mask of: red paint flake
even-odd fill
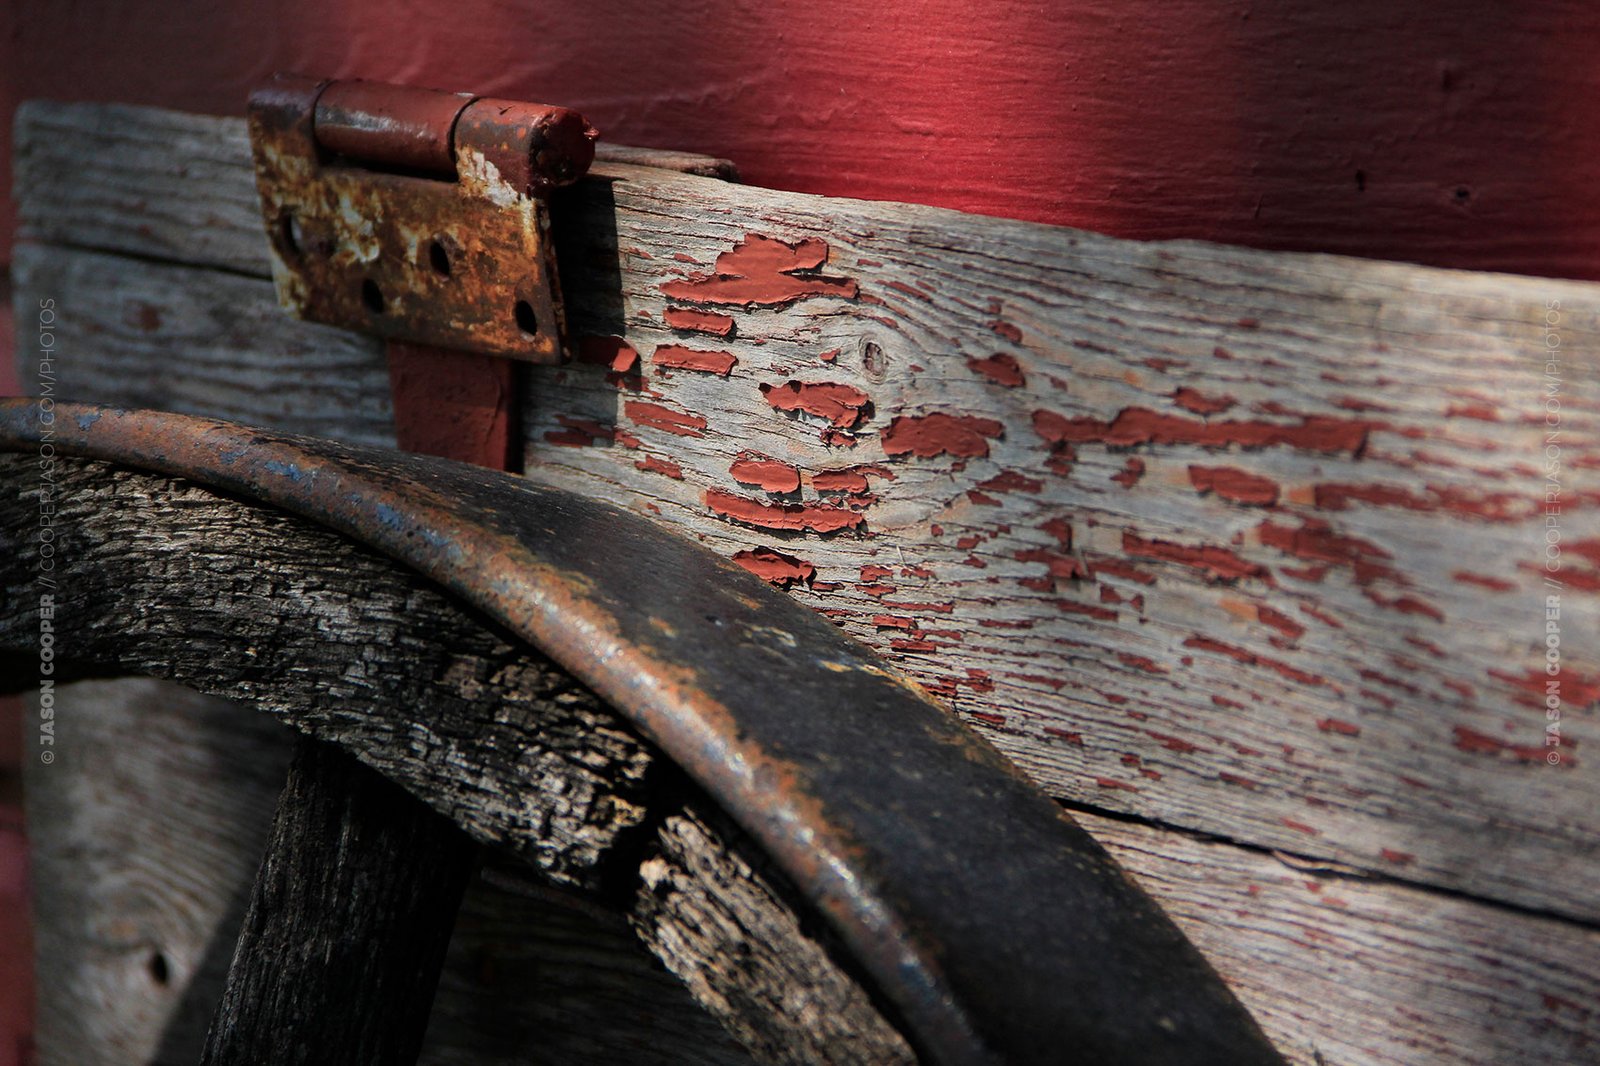
[[[1262,543],[1301,559],[1351,567],[1356,583],[1365,585],[1379,578],[1388,578],[1404,585],[1404,580],[1391,566],[1373,560],[1390,560],[1392,555],[1368,541],[1335,533],[1327,523],[1319,520],[1305,520],[1299,530],[1266,522],[1257,527]]]
[[[936,613],[949,614],[953,613],[954,603],[922,603],[896,602],[885,599],[881,601],[883,606],[914,611],[931,611]]]
[[[1122,471],[1110,479],[1114,482],[1121,485],[1126,489],[1131,489],[1142,477],[1146,469],[1145,464],[1141,459],[1134,457],[1128,458]]]
[[[815,575],[815,566],[797,558],[767,547],[759,547],[754,549],[738,551],[731,560],[748,571],[778,587],[787,588],[795,584],[810,584]]]
[[[995,492],[1004,492],[1019,491],[1034,494],[1040,493],[1043,488],[1043,482],[1012,471],[1005,471],[994,477],[979,483],[978,488]]]
[[[874,615],[869,622],[878,629],[891,629],[914,630],[918,627],[914,619],[893,615]]]
[[[1320,731],[1334,733],[1352,737],[1358,737],[1362,731],[1358,725],[1330,717],[1319,720],[1316,725]]]
[[[793,244],[752,233],[732,249],[718,255],[713,273],[692,275],[689,279],[667,282],[660,287],[666,296],[695,303],[745,307],[780,307],[811,297],[834,296],[849,299],[857,296],[858,286],[854,280],[821,276],[819,272],[828,257],[828,248],[824,241],[812,237]]]
[[[1004,353],[996,353],[982,360],[971,356],[966,361],[968,368],[1003,386],[1010,387],[1018,387],[1025,384],[1025,376],[1017,360],[1011,355]]]
[[[1110,557],[1096,556],[1092,562],[1092,573],[1097,574],[1107,574],[1146,585],[1152,585],[1157,581],[1155,576],[1130,564]]]
[[[1159,732],[1147,730],[1147,734],[1168,750],[1183,754],[1190,754],[1204,750],[1199,746],[1181,738]]]
[[[840,353],[840,349],[836,348],[821,353],[819,357],[820,361],[827,363],[831,363],[835,362]]]
[[[604,366],[617,374],[625,374],[637,368],[639,357],[637,351],[623,338],[616,336],[583,336],[579,342],[577,357],[581,362]]]
[[[1312,836],[1320,836],[1321,832],[1314,827],[1287,817],[1281,817],[1279,820],[1282,825],[1293,830]]]
[[[556,421],[566,428],[559,431],[547,431],[544,435],[544,440],[555,445],[570,447],[587,447],[602,441],[611,442],[615,437],[615,427],[589,419],[579,418],[563,415],[556,415]]]
[[[1055,580],[1071,580],[1091,576],[1075,556],[1065,555],[1046,549],[1026,549],[1014,552],[1014,558],[1020,562],[1045,564],[1051,577],[1045,583],[1045,591],[1053,590]]]
[[[968,490],[966,494],[971,502],[978,505],[998,507],[1002,505],[1000,500],[977,489]]]
[[[1073,532],[1070,523],[1064,518],[1057,517],[1048,520],[1037,527],[1042,531],[1048,533],[1055,539],[1062,549],[1070,548],[1073,541]]]
[[[1096,777],[1095,781],[1098,786],[1105,789],[1122,790],[1132,792],[1139,792],[1138,787],[1132,784],[1118,781],[1104,777]]]
[[[727,377],[737,360],[731,353],[723,351],[704,351],[677,345],[661,345],[652,354],[651,364],[659,368],[697,371]]]
[[[742,484],[758,487],[773,493],[786,493],[798,491],[801,482],[799,471],[790,464],[753,453],[742,453],[729,467],[730,476]]]
[[[1129,447],[1144,444],[1187,444],[1215,449],[1235,445],[1248,449],[1282,446],[1330,454],[1344,452],[1359,456],[1373,423],[1320,416],[1301,416],[1298,424],[1289,425],[1256,421],[1203,422],[1140,408],[1128,408],[1118,413],[1111,422],[1084,416],[1070,418],[1042,409],[1033,414],[1033,428],[1039,436],[1050,444],[1100,443],[1115,447]]]
[[[1270,479],[1231,467],[1190,465],[1187,470],[1191,484],[1200,494],[1213,493],[1225,499],[1245,505],[1260,506],[1274,506],[1279,500],[1279,485]]]
[[[720,337],[727,337],[733,332],[734,322],[732,317],[724,314],[692,308],[668,307],[664,313],[664,321],[668,327],[678,330],[704,333]]]
[[[883,283],[888,287],[898,292],[927,302],[931,298],[918,288],[897,280],[889,280]]]
[[[1147,657],[1135,655],[1127,652],[1118,651],[1116,654],[1119,661],[1128,666],[1154,674],[1165,674],[1169,672],[1166,668]]]
[[[1270,579],[1270,572],[1264,567],[1246,561],[1230,550],[1216,546],[1187,546],[1165,541],[1146,539],[1130,530],[1123,533],[1123,551],[1131,557],[1174,562],[1201,570],[1213,581],[1234,581],[1247,577]]]
[[[862,584],[858,589],[865,595],[874,598],[881,599],[898,591],[896,586],[880,584]]]
[[[1080,747],[1084,746],[1084,741],[1081,733],[1064,730],[1051,726],[1046,726],[1042,728],[1046,734],[1057,738]]]
[[[1218,775],[1219,780],[1225,783],[1253,791],[1259,790],[1261,786],[1259,782],[1243,776],[1226,771],[1221,771]]]
[[[680,466],[667,460],[652,456],[647,456],[634,464],[637,470],[650,472],[656,472],[677,480],[684,480],[684,475]]]
[[[875,465],[860,465],[841,469],[817,472],[812,477],[812,486],[818,493],[840,493],[848,495],[864,495],[870,488],[868,477],[873,476],[893,480],[895,475],[886,467]]]
[[[1519,701],[1529,706],[1543,708],[1550,678],[1542,669],[1528,670],[1519,675],[1492,668],[1487,671],[1489,676],[1519,690]],[[1600,677],[1586,678],[1564,665],[1560,681],[1563,702],[1569,706],[1580,707],[1600,699]]]
[[[1313,492],[1314,506],[1324,510],[1345,510],[1353,500],[1375,506],[1386,506],[1426,512],[1438,511],[1497,522],[1515,521],[1527,514],[1535,502],[1528,497],[1514,493],[1478,494],[1457,486],[1425,485],[1427,495],[1420,495],[1402,487],[1386,484],[1323,483],[1315,486]]]
[[[937,650],[938,645],[930,641],[922,640],[894,639],[890,641],[890,649],[896,651],[923,652],[932,652]],[[954,695],[954,686],[952,685],[949,690],[940,694],[949,695]]]
[[[1262,605],[1257,605],[1256,610],[1258,620],[1277,629],[1291,639],[1297,639],[1305,633],[1305,627],[1286,615],[1268,606]]]
[[[1470,754],[1509,755],[1518,762],[1543,764],[1546,760],[1547,749],[1542,745],[1515,745],[1458,724],[1453,729],[1455,747]],[[1577,763],[1567,755],[1562,761],[1571,767]]]
[[[971,718],[981,723],[995,727],[999,727],[1005,725],[1006,719],[1004,715],[991,712],[973,711],[968,713]]]
[[[936,576],[933,571],[923,566],[903,566],[900,570],[901,576],[915,577],[923,579],[931,579]]]
[[[1475,585],[1499,592],[1506,592],[1513,591],[1518,587],[1514,582],[1500,578],[1491,577],[1467,571],[1458,570],[1452,573],[1452,578],[1459,582]]]
[[[1413,853],[1399,851],[1385,847],[1381,849],[1380,854],[1384,860],[1402,866],[1411,864],[1415,858]]]
[[[1210,697],[1212,703],[1217,706],[1228,709],[1235,709],[1240,710],[1244,709],[1244,704],[1234,700],[1218,695],[1214,695]]]
[[[1273,670],[1290,679],[1307,685],[1322,686],[1327,684],[1326,680],[1316,675],[1305,672],[1280,661],[1261,656],[1247,650],[1202,636],[1196,635],[1185,640],[1182,646],[1225,655],[1247,665],[1259,665]]]
[[[1230,396],[1209,397],[1190,387],[1181,387],[1173,393],[1172,398],[1175,404],[1194,413],[1206,416],[1220,413],[1236,406],[1237,401]]]
[[[874,565],[865,565],[860,568],[859,576],[862,582],[872,582],[893,574],[893,567]]]
[[[885,454],[891,456],[910,454],[924,459],[944,454],[960,457],[983,457],[989,454],[986,438],[999,438],[1005,427],[998,421],[970,416],[959,416],[941,413],[922,416],[900,416],[895,418],[884,432],[881,439]]]
[[[680,436],[700,437],[704,435],[701,431],[707,427],[707,421],[702,417],[645,401],[627,400],[624,404],[624,412],[630,419],[643,426],[647,426]]]
[[[1501,422],[1497,409],[1492,404],[1485,402],[1471,402],[1463,404],[1450,404],[1445,413],[1446,417],[1461,417],[1490,422]]]
[[[870,416],[871,398],[860,390],[847,385],[835,383],[809,383],[792,380],[778,386],[763,384],[760,389],[768,404],[779,411],[803,413],[826,420],[833,428],[848,430],[856,428],[865,418]]]
[[[999,319],[989,322],[989,327],[996,333],[1012,343],[1020,344],[1023,338],[1021,330],[1011,323]]]
[[[1391,598],[1387,598],[1372,589],[1365,589],[1364,594],[1370,601],[1379,606],[1397,611],[1403,614],[1424,616],[1442,624],[1446,621],[1445,615],[1439,608],[1416,597],[1407,595]]]
[[[823,505],[775,504],[752,500],[719,490],[708,490],[705,499],[713,511],[731,520],[764,529],[790,531],[808,531],[825,534],[861,527],[865,518],[857,512]]]
[[[1095,605],[1060,599],[1055,599],[1053,603],[1056,609],[1066,613],[1077,614],[1104,621],[1117,621],[1119,616],[1116,611]]]
[[[1333,628],[1340,629],[1344,628],[1343,624],[1331,616],[1311,605],[1301,603],[1299,607],[1301,612]]]

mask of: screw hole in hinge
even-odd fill
[[[385,310],[385,302],[382,292],[376,283],[371,278],[363,279],[361,287],[361,298],[364,305],[374,314],[382,314]]]
[[[280,233],[280,242],[287,253],[292,256],[297,258],[303,254],[303,232],[301,224],[297,216],[293,212],[284,214],[280,219],[279,225]]]
[[[517,326],[522,332],[530,338],[537,336],[538,330],[538,321],[531,304],[525,300],[517,300],[514,309],[514,315]]]
[[[430,265],[435,273],[442,277],[447,278],[451,276],[451,264],[449,255],[443,244],[439,240],[435,240],[430,243],[428,255]]]

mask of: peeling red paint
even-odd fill
[[[818,273],[828,258],[828,246],[820,239],[808,238],[794,244],[752,233],[732,249],[718,255],[714,273],[694,275],[687,279],[664,283],[660,290],[669,297],[707,305],[780,307],[811,297],[830,296],[852,299],[859,290],[854,280],[824,276]]]
[[[1287,817],[1281,817],[1279,820],[1282,825],[1293,830],[1312,836],[1321,836],[1321,831],[1309,825]]]
[[[1256,527],[1262,543],[1301,559],[1351,567],[1356,583],[1365,585],[1382,577],[1405,585],[1403,577],[1387,563],[1375,560],[1390,560],[1392,556],[1388,552],[1366,540],[1336,533],[1329,524],[1320,520],[1306,519],[1298,530],[1268,521]]]
[[[603,441],[610,442],[615,438],[615,427],[593,420],[557,414],[556,419],[565,429],[548,431],[543,435],[546,442],[560,446],[573,447],[587,447]]]
[[[1219,449],[1233,444],[1250,450],[1278,445],[1329,454],[1344,452],[1359,456],[1374,423],[1321,416],[1301,416],[1297,424],[1282,424],[1257,421],[1204,422],[1140,408],[1126,408],[1109,422],[1086,416],[1068,418],[1052,411],[1038,410],[1033,415],[1033,430],[1050,444],[1100,443],[1121,448],[1144,444],[1186,444]]]
[[[1544,708],[1550,677],[1543,669],[1528,670],[1519,675],[1492,668],[1486,672],[1489,676],[1511,686],[1519,691],[1519,701],[1530,707]],[[1600,700],[1600,676],[1586,677],[1563,664],[1560,680],[1563,703],[1571,707],[1582,707]]]
[[[1280,661],[1257,655],[1253,652],[1206,637],[1197,634],[1185,640],[1182,646],[1224,655],[1246,665],[1258,665],[1271,669],[1285,677],[1301,683],[1316,686],[1324,686],[1328,684],[1324,678],[1298,669]]]
[[[727,377],[737,362],[737,358],[727,351],[704,351],[677,345],[661,345],[652,354],[651,364],[659,368],[696,371]]]
[[[1191,754],[1204,751],[1200,746],[1178,737],[1156,731],[1146,730],[1147,734],[1168,750],[1182,754]]]
[[[1258,620],[1277,629],[1292,640],[1297,639],[1305,633],[1306,628],[1288,616],[1266,605],[1256,605],[1256,613]]]
[[[734,321],[731,316],[715,312],[691,308],[667,307],[664,313],[664,321],[668,327],[678,330],[704,333],[720,337],[728,337],[733,331]]]
[[[1235,581],[1246,577],[1270,579],[1270,573],[1265,567],[1246,561],[1230,550],[1212,545],[1191,546],[1144,538],[1130,530],[1125,530],[1123,536],[1123,551],[1131,557],[1174,562],[1201,570],[1213,581]]]
[[[1187,473],[1192,486],[1201,494],[1213,492],[1220,497],[1240,504],[1256,506],[1273,506],[1278,502],[1280,489],[1271,479],[1231,467],[1190,465]]]
[[[592,364],[605,366],[615,373],[625,374],[637,368],[639,357],[637,352],[623,337],[590,335],[580,338],[577,356],[579,361]]]
[[[1113,476],[1110,480],[1126,489],[1132,489],[1142,477],[1146,469],[1144,461],[1136,457],[1128,458],[1122,471]]]
[[[970,356],[966,361],[968,368],[998,384],[1008,387],[1019,387],[1025,384],[1025,376],[1018,361],[1011,355],[1004,353],[997,353],[982,359]]]
[[[1132,784],[1118,781],[1104,777],[1096,777],[1095,781],[1098,786],[1102,788],[1135,792],[1139,791],[1138,787]]]
[[[866,582],[872,582],[884,577],[892,575],[894,571],[893,567],[874,565],[866,565],[861,567],[859,572],[860,580]]]
[[[848,430],[856,428],[869,416],[872,408],[870,397],[862,391],[851,386],[835,383],[811,383],[792,380],[781,385],[761,384],[760,390],[770,406],[780,411],[805,413],[825,420],[834,428]]]
[[[1403,614],[1424,616],[1443,624],[1446,620],[1446,616],[1439,608],[1414,596],[1406,595],[1391,598],[1383,596],[1373,589],[1366,589],[1362,592],[1368,600],[1381,607],[1398,611]]]
[[[1056,609],[1062,612],[1081,615],[1104,621],[1117,621],[1120,617],[1117,611],[1095,605],[1080,603],[1075,601],[1060,599],[1056,599],[1052,602]]]
[[[1050,577],[1044,581],[1042,591],[1050,591],[1054,589],[1056,580],[1071,580],[1090,576],[1088,572],[1075,556],[1065,555],[1046,549],[1035,548],[1016,551],[1013,557],[1020,562],[1041,563],[1047,567]]]
[[[680,466],[667,460],[652,456],[646,456],[645,458],[635,463],[635,467],[641,471],[656,472],[677,480],[684,480],[684,475]]]
[[[1205,416],[1221,413],[1237,405],[1237,401],[1229,396],[1209,397],[1190,387],[1180,387],[1174,392],[1172,397],[1175,404],[1192,412]]]
[[[1402,866],[1411,864],[1415,858],[1414,854],[1385,847],[1380,850],[1380,856],[1386,861]]]
[[[1153,674],[1165,674],[1170,672],[1150,658],[1121,651],[1116,652],[1119,661],[1128,666]]]
[[[1219,771],[1218,777],[1221,782],[1250,790],[1255,792],[1261,788],[1260,782],[1228,771]]]
[[[1013,343],[1020,344],[1024,338],[1020,329],[1014,325],[1003,320],[996,319],[990,322],[989,326],[996,334]]]
[[[858,529],[864,524],[864,517],[856,512],[826,505],[774,504],[752,500],[719,490],[712,489],[705,494],[706,503],[718,514],[740,523],[771,530],[808,531],[825,534]]]
[[[958,457],[983,457],[989,454],[987,439],[1000,438],[1005,427],[998,421],[975,417],[935,413],[922,416],[901,416],[894,418],[881,437],[884,453],[891,456],[908,454],[924,458],[947,454]]]
[[[1096,574],[1107,574],[1146,585],[1154,585],[1157,579],[1153,574],[1120,560],[1104,556],[1094,556],[1091,561],[1092,572]]]
[[[1018,491],[1034,494],[1042,492],[1044,486],[1043,482],[1012,471],[1004,471],[998,475],[979,483],[978,488],[996,492],[1007,492]]]
[[[731,465],[729,471],[733,478],[743,484],[759,487],[772,493],[786,493],[799,491],[801,480],[799,471],[793,465],[753,453],[742,453]]]
[[[1313,487],[1314,506],[1324,510],[1345,510],[1352,501],[1378,506],[1390,506],[1425,512],[1440,511],[1492,521],[1515,521],[1537,512],[1538,502],[1533,496],[1514,493],[1477,493],[1454,486],[1426,485],[1426,497],[1399,486],[1384,484],[1323,483]]]
[[[624,404],[624,412],[630,419],[643,426],[648,426],[680,436],[700,437],[704,435],[701,431],[707,427],[707,421],[702,417],[645,401],[627,400]]]
[[[1509,755],[1517,762],[1545,764],[1547,752],[1556,748],[1546,748],[1543,744],[1533,745],[1519,745],[1510,743],[1462,725],[1453,726],[1454,746],[1460,750],[1470,754]],[[1577,761],[1569,755],[1561,755],[1559,765],[1576,767]]]
[[[1352,737],[1358,737],[1362,731],[1359,726],[1342,720],[1330,717],[1321,719],[1317,722],[1317,726],[1320,731],[1329,732]]]
[[[797,558],[767,547],[759,547],[754,549],[739,551],[732,557],[733,561],[748,571],[778,587],[787,588],[795,584],[810,584],[816,572],[813,565]]]
[[[863,495],[870,489],[869,475],[894,481],[895,474],[889,468],[877,465],[862,465],[851,467],[817,472],[812,475],[812,487],[819,493],[840,493],[848,495]]]
[[[881,629],[890,629],[913,630],[917,628],[916,620],[902,616],[888,615],[874,615],[869,622],[875,627]]]

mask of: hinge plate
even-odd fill
[[[594,132],[574,111],[362,82],[325,82],[281,76],[251,96],[249,123],[258,185],[280,303],[304,319],[367,332],[393,340],[550,363],[567,356],[564,316],[544,191],[580,177],[592,157]]]

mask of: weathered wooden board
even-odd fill
[[[1600,543],[1593,509],[1600,496],[1600,290],[1588,285],[1178,243],[1146,244],[898,205],[825,200],[610,164],[558,207],[566,289],[586,361],[534,373],[527,409],[529,476],[625,500],[767,573],[948,699],[1055,794],[1098,807],[1593,921],[1600,911],[1589,887],[1600,864],[1593,702],[1600,693]],[[383,434],[379,354],[270,320],[248,278],[65,252],[67,245],[265,275],[242,123],[121,107],[30,105],[19,118],[20,215],[37,247],[19,257],[20,299],[54,293],[63,303],[62,394],[141,402],[372,439]],[[1546,747],[1546,596],[1561,596],[1561,743]],[[229,347],[173,358],[198,310],[191,300],[251,323]],[[1546,575],[1546,491],[1559,490],[1562,570]],[[286,356],[326,346],[345,355],[312,363]]]
[[[62,756],[53,766],[30,765],[28,787],[39,918],[40,1066],[125,1066],[131,1062],[188,1066],[197,1060],[222,984],[287,766],[292,733],[268,715],[161,681],[86,681],[59,690]],[[529,895],[526,877],[495,866],[468,890],[434,1006],[423,1064],[552,1062],[738,1064],[750,1061],[642,948],[621,918],[608,918],[551,894]]]

